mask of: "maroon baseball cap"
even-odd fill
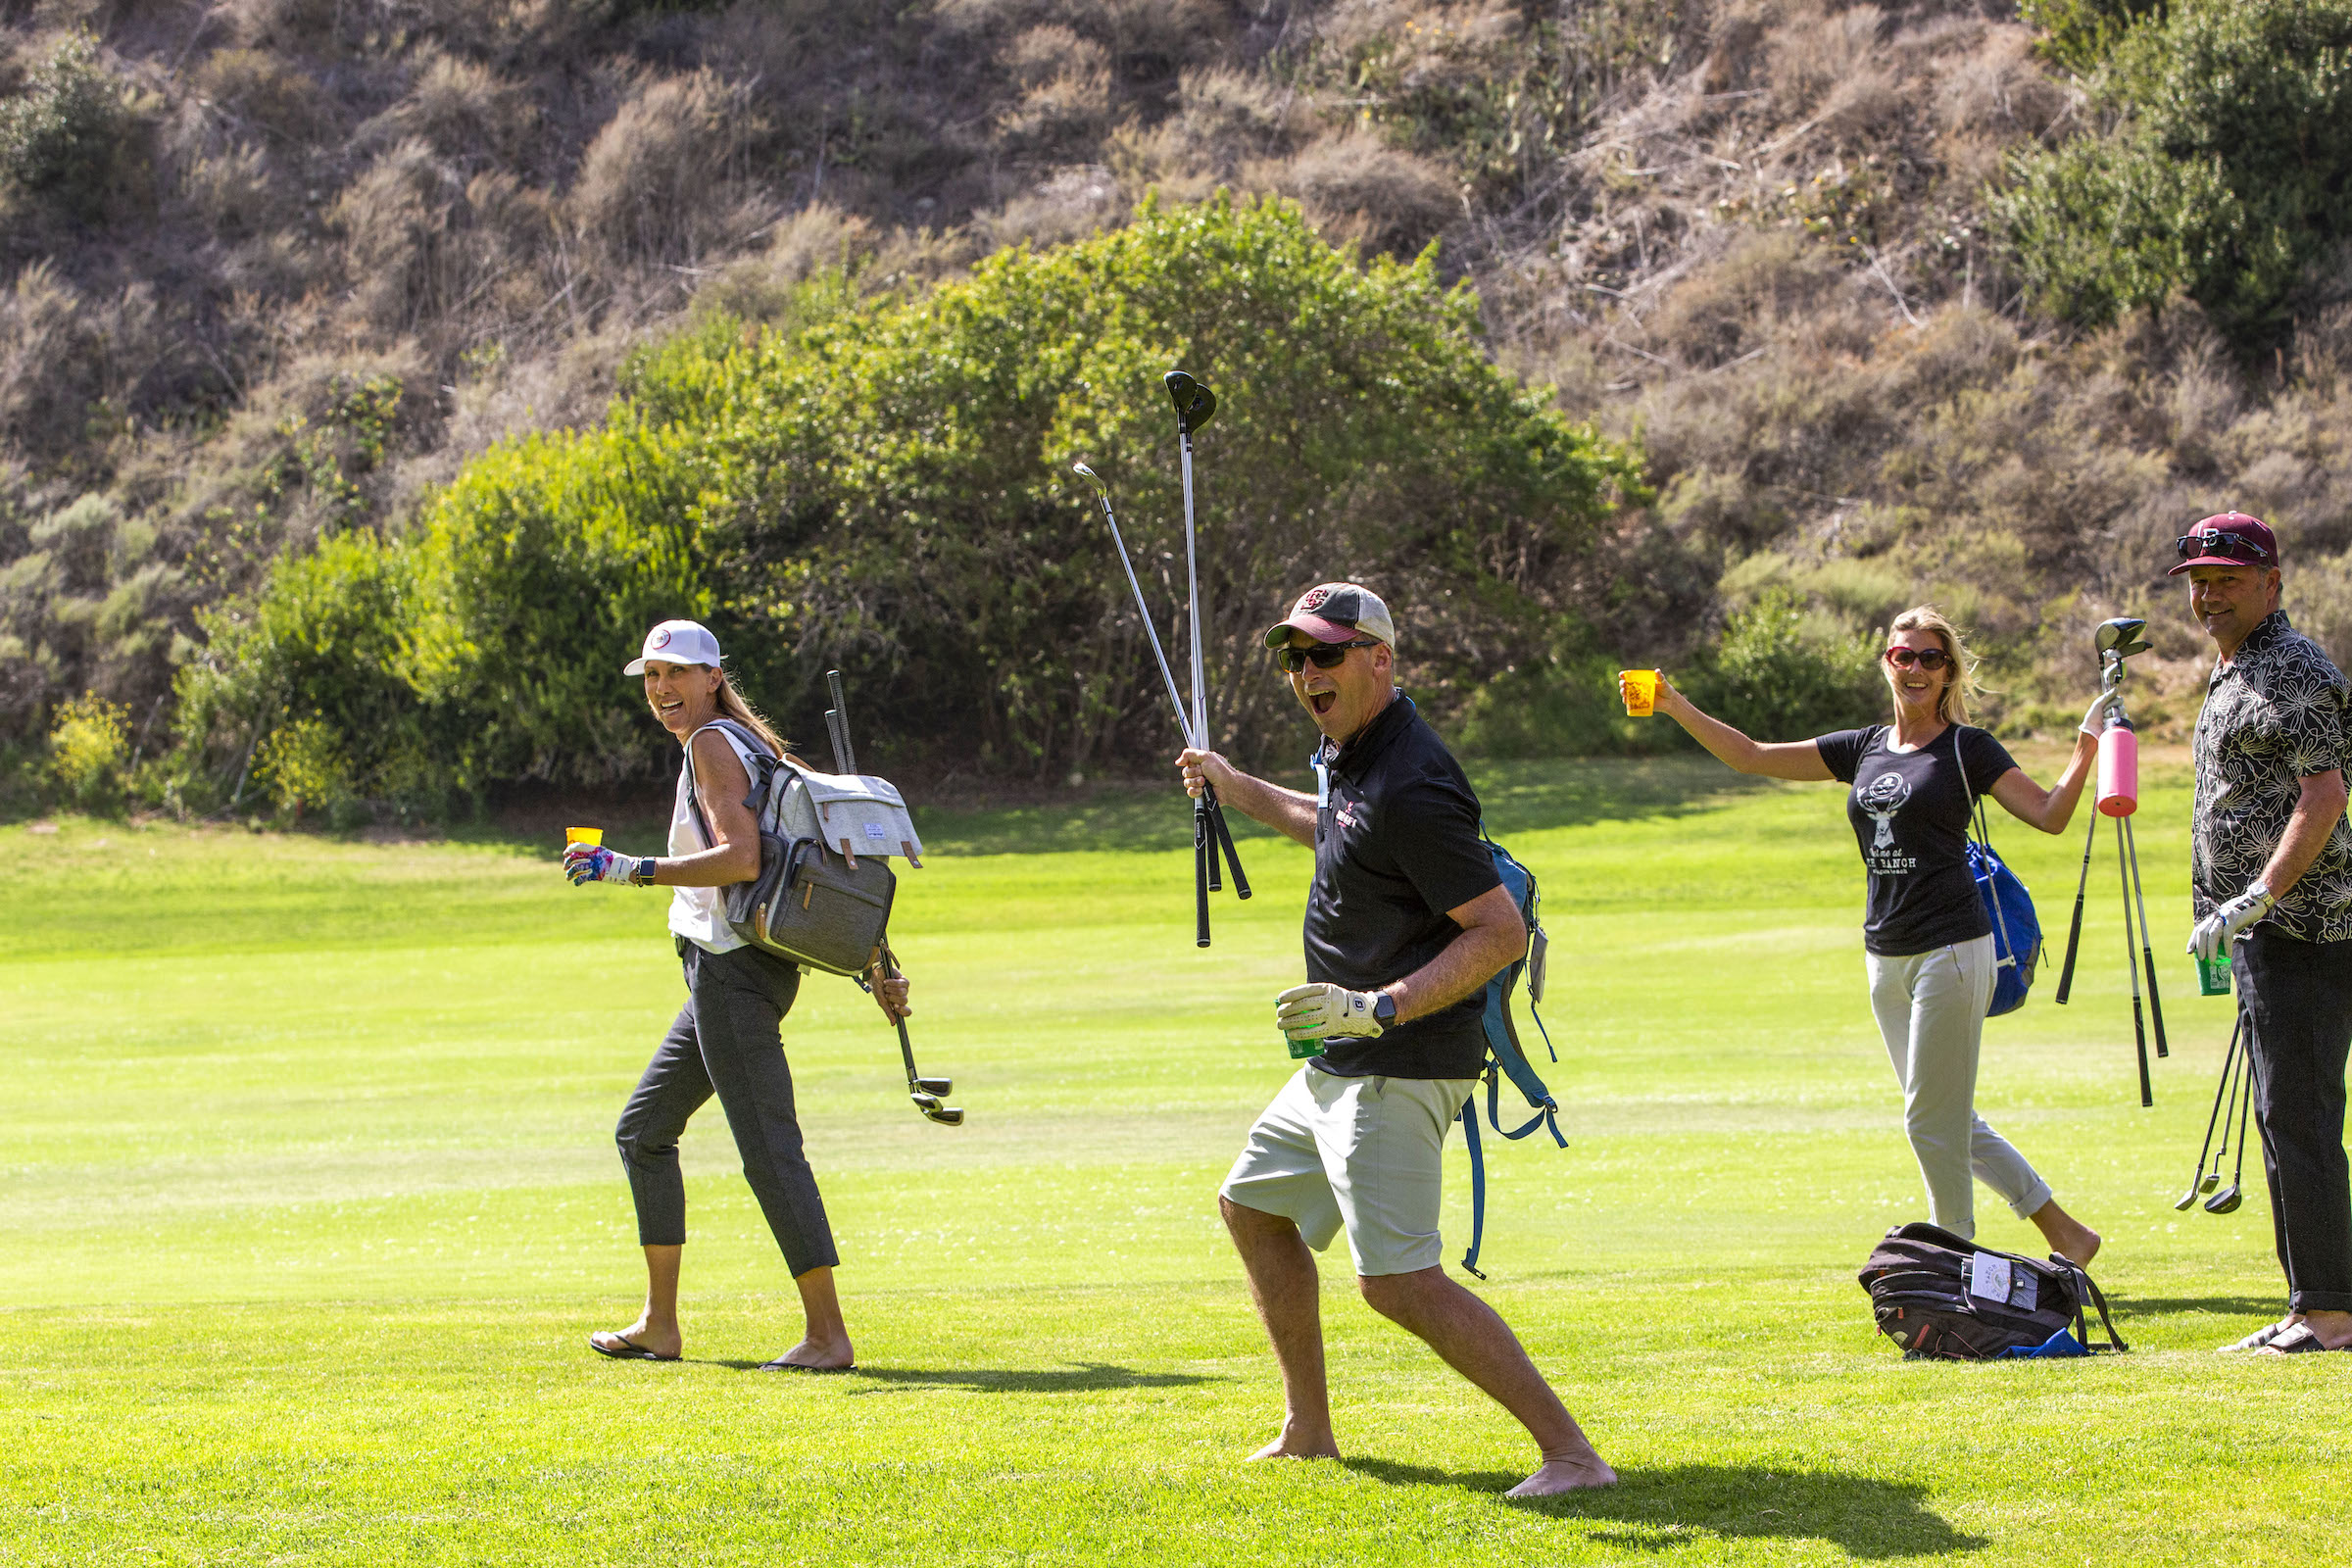
[[[2268,524],[2252,515],[2232,511],[2205,517],[2176,543],[2180,562],[2167,573],[2176,576],[2197,565],[2250,565],[2260,568],[2276,568],[2280,564],[2276,537]]]
[[[1284,647],[1293,628],[1330,645],[1366,637],[1396,647],[1396,633],[1393,618],[1386,604],[1368,589],[1352,582],[1319,584],[1299,597],[1288,617],[1267,629],[1263,640],[1269,649]]]

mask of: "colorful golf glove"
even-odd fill
[[[565,850],[563,869],[575,887],[595,881],[628,884],[635,881],[635,873],[642,862],[638,858],[621,855],[604,846],[574,845]]]
[[[1333,1036],[1377,1037],[1386,1029],[1376,1010],[1378,994],[1351,991],[1332,983],[1311,982],[1288,989],[1278,996],[1278,1026],[1285,1036],[1298,1041]]]
[[[2277,901],[2265,885],[2259,880],[2237,897],[2219,906],[2195,925],[2186,950],[2209,962],[2246,927],[2256,922],[2269,912]]]

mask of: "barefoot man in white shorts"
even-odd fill
[[[1461,768],[1394,682],[1396,631],[1388,608],[1364,587],[1344,583],[1312,588],[1265,637],[1323,737],[1316,754],[1317,795],[1298,794],[1238,771],[1219,755],[1187,749],[1179,760],[1191,790],[1212,782],[1223,801],[1316,851],[1304,926],[1306,983],[1280,994],[1277,1023],[1287,1036],[1323,1045],[1263,1111],[1220,1192],[1220,1205],[1280,1365],[1287,1410],[1281,1435],[1253,1457],[1338,1457],[1327,1391],[1315,1257],[1344,1229],[1365,1302],[1417,1336],[1522,1423],[1541,1448],[1543,1465],[1508,1494],[1527,1497],[1612,1484],[1615,1478],[1497,1313],[1443,1272],[1439,1229],[1442,1141],[1485,1060],[1481,992],[1490,978],[1525,953],[1529,932],[1479,836],[1480,807]]]

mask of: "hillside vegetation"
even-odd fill
[[[901,711],[906,764],[1055,779],[1158,755],[1152,675],[1065,461],[1102,457],[1144,543],[1166,548],[1173,458],[1154,374],[1182,358],[1227,393],[1229,454],[1202,440],[1209,524],[1250,542],[1216,565],[1225,642],[1335,560],[1361,564],[1422,612],[1416,687],[1480,750],[1526,753],[1657,744],[1604,708],[1606,666],[1665,661],[1756,724],[1834,722],[1869,699],[1853,637],[1902,604],[1933,595],[1981,632],[2011,727],[2056,721],[2088,676],[2081,633],[2104,614],[2158,605],[2173,535],[2225,505],[2271,516],[2293,550],[2290,607],[2325,638],[2352,642],[2352,270],[2345,253],[2348,0],[1834,4],[1819,0],[1599,0],[1556,6],[1381,0],[1006,0],[646,6],[619,0],[229,0],[208,7],[50,0],[0,8],[0,790],[7,799],[423,812],[529,781],[617,784],[653,765],[601,676],[634,621],[681,596],[760,656],[754,694],[812,734],[811,669],[854,664],[870,712]],[[888,392],[786,419],[763,398],[852,386],[874,334],[923,368],[943,281],[1060,277],[1067,290],[1025,319],[1064,334],[1092,281],[1051,248],[1127,225],[1148,206],[1237,214],[1418,267],[1297,261],[1338,294],[1404,287],[1434,322],[1487,447],[1448,483],[1388,469],[1380,418],[1339,426],[1234,396],[1259,344],[1178,319],[1120,347],[1116,381],[1032,379],[1000,427],[949,397],[976,443],[909,475],[881,459],[932,433]],[[560,564],[641,525],[673,533],[672,575],[606,596],[594,574],[532,578],[501,613],[562,620],[514,641],[466,618],[517,585],[413,573],[502,506]],[[2194,638],[2161,612],[2146,717],[2179,721],[2193,702]],[[1253,753],[1269,738],[1263,694],[1232,677],[1220,739]],[[1324,444],[1281,491],[1259,492],[1285,417]],[[714,492],[703,468],[639,465],[639,450],[704,454],[760,451]],[[1577,462],[1491,467],[1526,419]],[[1298,321],[1293,374],[1358,352]],[[975,394],[934,362],[928,397]]]

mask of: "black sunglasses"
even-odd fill
[[[2187,560],[2198,555],[2208,555],[2250,564],[2268,562],[2272,554],[2253,539],[2242,534],[2218,530],[2209,530],[2180,537],[2176,543],[2178,558]]]
[[[1933,671],[1940,669],[1952,662],[1951,656],[1938,647],[1917,650],[1906,647],[1889,647],[1883,656],[1888,663],[1904,668],[1916,665],[1924,670]]]
[[[1275,658],[1284,670],[1294,673],[1302,671],[1310,662],[1318,669],[1334,669],[1344,662],[1349,650],[1381,646],[1376,639],[1359,639],[1341,644],[1320,644],[1311,648],[1285,647],[1275,651]]]

